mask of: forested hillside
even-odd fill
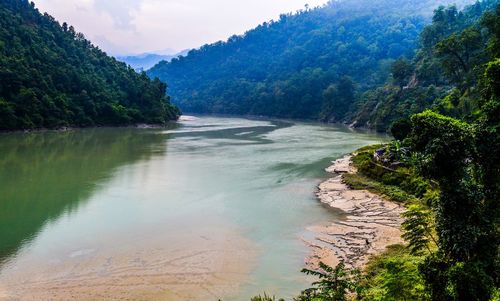
[[[123,125],[138,123],[162,123],[178,118],[179,110],[171,105],[166,94],[166,85],[158,80],[151,80],[144,74],[138,74],[132,69],[108,56],[73,28],[65,23],[61,25],[48,14],[42,15],[33,4],[25,0],[1,0],[0,5],[0,130],[43,128],[54,128],[68,126]]]
[[[400,57],[413,58],[419,39],[419,34],[431,18],[433,10],[441,4],[456,3],[457,1],[386,0],[380,1],[357,0],[332,1],[322,8],[304,10],[295,14],[282,15],[279,20],[265,23],[241,36],[233,36],[227,41],[205,46],[169,63],[163,62],[152,68],[148,73],[152,77],[158,77],[170,84],[173,101],[189,112],[265,115],[281,117],[320,119],[326,121],[346,121],[348,116],[353,118],[352,106],[361,92],[385,84],[390,77],[391,64]]]
[[[495,35],[495,26],[480,18],[485,12],[494,11],[500,0],[484,0],[471,5],[460,11],[455,7],[442,7],[435,12],[432,23],[424,28],[420,36],[420,42],[413,58],[400,58],[391,65],[391,74],[386,85],[376,87],[358,95],[356,105],[352,106],[349,113],[344,117],[344,121],[351,122],[358,126],[365,126],[381,130],[385,130],[400,119],[403,119],[429,108],[445,115],[469,121],[474,119],[479,106],[478,102],[480,90],[476,88],[485,63],[492,59],[490,41]]]
[[[422,45],[413,61],[399,60],[392,65],[392,80],[387,86],[367,92],[363,104],[367,113],[390,118],[401,118],[390,128],[395,140],[385,145],[369,146],[356,151],[352,160],[358,172],[343,175],[342,180],[352,188],[372,191],[406,207],[402,225],[404,244],[389,246],[383,254],[373,256],[364,271],[351,270],[342,262],[336,268],[321,264],[321,270],[303,270],[320,278],[294,301],[358,300],[390,300],[449,301],[453,300],[500,301],[500,148],[500,5],[492,1],[485,1],[469,7],[460,12],[454,7],[440,9],[435,12],[432,24],[425,28],[421,36]],[[251,301],[273,301],[266,296],[257,296]],[[432,108],[421,112],[426,107]]]

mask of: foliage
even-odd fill
[[[398,141],[402,141],[410,134],[411,130],[411,122],[407,119],[400,119],[395,122],[392,125],[390,130],[393,137]]]
[[[351,77],[343,76],[337,84],[333,84],[328,87],[323,93],[323,105],[322,110],[320,114],[320,119],[323,121],[340,121],[345,115],[354,101],[356,96],[355,91],[355,85]]]
[[[414,256],[408,253],[408,249],[402,245],[394,245],[388,247],[384,253],[375,257],[371,258],[365,271],[365,277],[361,284],[362,289],[357,299],[369,301],[413,300],[417,301],[430,300],[425,288],[423,280],[419,272],[418,267],[422,261],[422,257]]]
[[[498,251],[499,247],[498,222],[499,211],[498,200],[499,191],[498,182],[491,182],[499,179],[498,147],[498,134],[492,128],[498,128],[498,116],[488,116],[489,108],[499,105],[494,91],[492,97],[483,104],[482,109],[485,114],[475,127],[463,122],[428,111],[412,117],[413,129],[410,139],[412,148],[419,160],[419,169],[423,174],[439,183],[440,196],[434,207],[439,250],[429,255],[420,268],[432,296],[433,300],[489,300],[498,284]],[[484,81],[487,87],[491,79],[491,73],[487,72]],[[487,69],[495,66],[495,62],[491,62]]]
[[[403,237],[408,244],[408,248],[410,249],[410,254],[415,255],[423,255],[426,251],[429,255],[437,245],[436,238],[434,238],[434,218],[431,211],[420,205],[410,205],[402,215],[405,220],[401,227],[405,231]]]
[[[359,100],[350,118],[359,126],[366,126],[383,131],[399,120],[408,118],[412,115],[430,108],[443,114],[466,120],[472,120],[479,107],[478,103],[479,97],[476,87],[483,69],[483,65],[494,56],[498,32],[499,8],[495,10],[498,0],[485,0],[466,7],[463,11],[459,11],[455,6],[441,7],[435,11],[432,23],[424,28],[420,35],[420,45],[410,63],[403,59],[398,60],[392,64],[392,81],[383,86],[367,90]]]
[[[435,12],[433,23],[421,33],[422,46],[412,63],[414,74],[409,77],[410,66],[402,59],[393,66],[393,81],[391,85],[364,93],[366,99],[360,108],[369,123],[382,126],[393,119],[393,131],[397,141],[385,146],[373,146],[360,149],[352,159],[359,173],[343,175],[346,182],[355,188],[367,189],[384,194],[394,200],[403,201],[407,207],[403,229],[408,246],[392,246],[384,255],[373,257],[363,276],[355,286],[357,300],[434,300],[438,301],[459,300],[498,300],[500,281],[500,233],[500,59],[498,53],[500,5],[496,10],[484,13],[486,9],[494,8],[495,1],[482,1],[459,13],[454,7],[440,9]],[[305,300],[345,300],[346,282],[337,282],[339,295],[332,299],[328,296],[314,295]],[[398,110],[407,102],[416,106],[408,110]],[[411,116],[410,120],[405,118],[425,107],[433,108]],[[404,80],[409,80],[408,85],[403,85]]]
[[[486,12],[483,17],[481,21],[482,25],[488,29],[492,35],[492,37],[489,41],[487,50],[492,58],[500,58],[500,20],[497,15],[500,15],[500,8],[498,5],[495,12]]]
[[[353,189],[360,190],[366,190],[383,195],[395,202],[401,203],[412,202],[416,199],[413,195],[407,193],[400,188],[396,186],[383,184],[378,181],[369,178],[361,175],[355,174],[345,174],[343,179],[346,184]]]
[[[402,89],[405,84],[408,83],[409,80],[414,71],[413,67],[409,61],[403,58],[400,58],[393,63],[391,67],[391,73],[393,77],[394,83],[400,87]]]
[[[358,169],[358,174],[348,174],[344,175],[344,181],[355,189],[367,189],[385,195],[390,199],[397,202],[408,203],[415,203],[419,197],[427,202],[431,203],[434,188],[428,180],[418,175],[411,165],[401,162],[397,162],[399,158],[397,152],[402,152],[402,149],[396,151],[392,145],[387,146],[376,146],[368,147],[358,150],[353,159],[354,166]],[[374,155],[374,151],[379,151],[384,152],[381,159],[375,162]]]
[[[158,80],[151,80],[144,74],[139,74],[125,65],[108,56],[98,48],[94,46],[72,27],[65,23],[61,25],[48,14],[42,15],[28,0],[2,0],[0,4],[0,130],[43,128],[54,128],[68,126],[121,125],[137,123],[163,123],[178,117],[179,111],[170,104],[166,92],[166,85]]]
[[[282,15],[279,20],[265,23],[241,36],[233,36],[227,41],[204,46],[170,62],[161,62],[147,72],[151,76],[157,76],[171,84],[174,102],[188,112],[263,115],[289,118],[316,119],[327,122],[344,122],[357,127],[368,127],[384,132],[396,121],[431,108],[453,113],[455,117],[468,119],[477,109],[477,80],[482,71],[481,66],[490,59],[498,42],[494,34],[498,29],[498,16],[493,12],[498,0],[482,0],[459,11],[456,6],[438,7],[439,3],[449,4],[457,1],[385,0],[381,1],[351,0],[347,1],[331,1],[323,7],[303,10],[293,14]],[[443,100],[451,88],[457,88],[459,92],[456,98]],[[430,24],[425,26],[433,8],[437,8]]]
[[[187,112],[246,114],[283,117],[320,119],[326,121],[343,121],[357,98],[356,90],[383,84],[389,76],[391,62],[401,57],[411,57],[418,42],[418,35],[425,23],[427,16],[436,5],[435,1],[393,0],[372,1],[368,0],[351,0],[347,1],[331,1],[324,7],[302,10],[294,14],[282,14],[278,20],[264,23],[241,36],[234,36],[225,42],[218,42],[190,52],[187,56],[167,62],[161,62],[147,72],[151,76],[160,78],[171,84],[173,101]]]
[[[413,192],[418,201],[412,201],[407,208],[403,227],[410,254],[419,258],[419,273],[432,300],[491,300],[499,283],[498,267],[500,236],[498,232],[499,226],[500,158],[499,145],[500,107],[498,81],[500,70],[500,59],[495,59],[480,68],[485,71],[477,86],[481,89],[481,98],[477,99],[478,108],[473,122],[469,123],[428,110],[411,118],[411,134],[407,133],[405,122],[402,122],[403,132],[399,137],[404,141],[397,141],[384,148],[377,146],[361,150],[353,160],[362,175],[371,179],[378,191],[391,182],[398,188]],[[418,177],[417,172],[425,179],[422,191],[393,175],[405,169],[409,178]],[[402,165],[389,169],[395,158],[402,160]],[[391,278],[386,275],[376,274],[382,280],[386,281]],[[392,295],[387,295],[382,300],[391,300]],[[453,90],[449,97],[453,97],[457,90]],[[348,183],[353,180],[348,175],[346,179]],[[377,154],[377,162],[373,154],[375,150]],[[376,300],[375,294],[369,297]],[[367,283],[373,285],[373,279]],[[407,287],[406,294],[410,291]]]
[[[316,271],[316,270],[303,269],[302,272],[319,278],[319,281],[313,283],[313,287],[302,292],[300,296],[295,299],[295,301],[343,301],[347,300],[347,293],[357,293],[359,290],[359,284],[361,277],[361,273],[357,270],[350,270],[346,269],[345,264],[342,262],[334,268],[320,262],[320,270]]]
[[[265,292],[263,296],[258,296],[251,298],[251,301],[276,301],[276,300],[275,296],[268,296]],[[278,301],[284,301],[283,299],[279,299]]]

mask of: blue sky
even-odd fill
[[[48,12],[61,22],[66,22],[73,25],[96,45],[113,55],[131,54],[162,51],[173,52],[195,47],[220,40],[224,40],[232,34],[240,34],[265,21],[277,18],[279,14],[298,10],[308,3],[311,7],[323,4],[328,0],[35,0],[37,7],[43,12]]]

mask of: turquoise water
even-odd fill
[[[71,295],[77,299],[108,299],[124,295],[132,299],[153,290],[159,293],[143,299],[180,300],[216,299],[245,300],[264,291],[287,297],[295,296],[311,280],[299,273],[309,252],[301,239],[307,236],[306,226],[330,221],[336,217],[335,213],[318,203],[314,197],[315,186],[327,176],[323,170],[333,160],[362,146],[385,141],[386,137],[332,126],[282,121],[253,120],[234,118],[201,117],[184,120],[168,129],[97,129],[24,134],[20,133],[0,135],[0,298],[7,296],[30,300],[52,297],[61,301]],[[129,281],[111,289],[102,287],[118,281]],[[74,283],[86,284],[79,288]]]

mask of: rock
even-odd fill
[[[334,267],[343,260],[348,267],[361,268],[365,266],[370,256],[382,253],[388,245],[403,243],[400,227],[403,221],[401,215],[404,211],[404,207],[400,205],[386,200],[380,196],[364,190],[351,190],[343,181],[343,174],[357,172],[352,163],[352,156],[347,156],[333,162],[333,165],[325,170],[332,172],[336,175],[320,184],[316,195],[320,201],[344,212],[341,220],[335,221],[326,226],[313,226],[308,228],[314,235],[314,241],[307,242],[311,249],[311,254],[306,261],[308,268],[317,269],[321,261]]]

